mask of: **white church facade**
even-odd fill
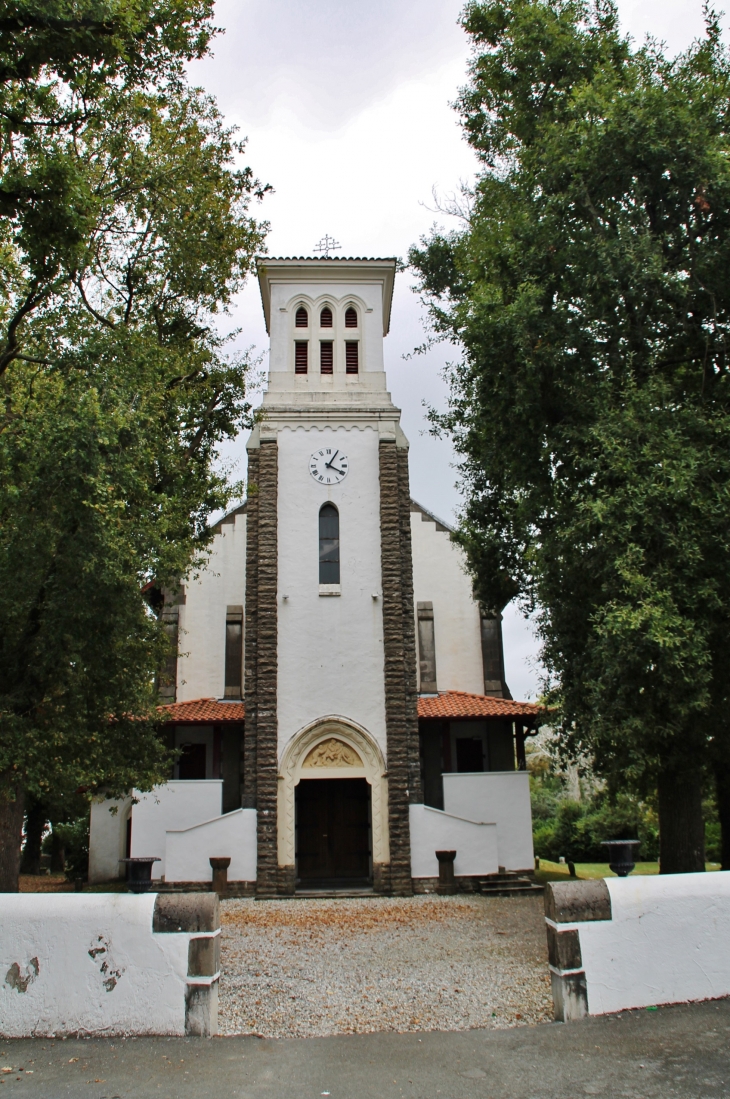
[[[163,887],[202,888],[211,881],[211,858],[227,858],[230,891],[266,896],[335,888],[402,894],[432,889],[439,873],[436,851],[456,850],[455,873],[465,889],[503,870],[526,871],[533,867],[531,813],[523,742],[541,720],[537,706],[512,700],[504,680],[500,618],[485,613],[474,599],[462,555],[444,524],[409,496],[408,443],[386,386],[383,340],[388,333],[396,260],[322,259],[261,259],[258,275],[270,344],[270,369],[260,420],[248,440],[248,499],[218,523],[207,569],[186,579],[162,612],[178,650],[163,679],[162,728],[179,754],[170,782],[150,793],[136,793],[122,803],[96,802],[91,810],[90,879],[116,878],[124,856],[157,856],[154,873]]]

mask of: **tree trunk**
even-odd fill
[[[63,843],[55,828],[51,825],[52,829],[51,836],[51,858],[50,869],[51,873],[63,873],[65,870],[65,851]]]
[[[25,844],[23,850],[20,869],[22,873],[36,875],[40,873],[41,848],[43,836],[47,820],[47,813],[44,803],[34,798],[25,800],[30,802],[27,811],[25,833]]]
[[[19,882],[20,858],[24,813],[24,792],[21,786],[16,785],[17,779],[13,773],[7,773],[0,778],[0,892],[19,892]]]
[[[716,793],[718,814],[721,831],[721,870],[730,870],[730,763],[723,761],[718,761],[715,765]]]
[[[688,771],[669,770],[660,772],[658,786],[660,845],[660,873],[685,873],[705,871],[704,833],[704,825],[702,809],[702,788],[701,777],[696,773]]]

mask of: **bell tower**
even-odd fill
[[[376,891],[411,892],[409,803],[421,802],[418,739],[416,659],[407,442],[386,385],[382,342],[388,332],[396,263],[395,259],[263,259],[259,261],[258,274],[270,345],[269,377],[260,421],[249,439],[245,632],[245,684],[244,805],[258,810],[258,891],[261,895],[290,894],[306,873],[369,879]],[[342,847],[344,832],[355,834],[357,813],[367,822],[349,852]]]

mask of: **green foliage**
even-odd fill
[[[730,320],[730,61],[712,11],[706,16],[706,35],[673,61],[651,43],[635,51],[619,33],[615,6],[608,0],[486,0],[469,4],[462,20],[475,45],[470,82],[458,101],[464,128],[483,165],[464,231],[435,234],[411,253],[436,331],[461,343],[464,359],[451,373],[450,410],[432,421],[455,438],[467,500],[458,535],[469,560],[478,596],[492,608],[516,596],[539,611],[539,630],[566,751],[589,755],[614,788],[629,785],[641,796],[652,791],[659,771],[702,773],[709,762],[730,751],[727,723],[730,587],[730,376],[727,343]]]
[[[250,270],[267,228],[250,215],[250,202],[266,192],[239,162],[243,149],[209,97],[186,83],[184,62],[205,52],[211,33],[212,0],[28,0],[0,10],[0,668],[0,796],[25,787],[40,797],[83,789],[118,794],[165,779],[170,756],[147,719],[155,710],[154,676],[166,653],[165,636],[141,592],[149,580],[171,587],[203,558],[210,539],[208,517],[237,493],[217,464],[218,444],[252,421],[246,390],[250,359],[227,355],[216,323]]]
[[[533,810],[533,836],[536,856],[554,861],[562,857],[571,862],[607,862],[607,849],[601,846],[603,840],[628,838],[641,840],[637,856],[646,861],[654,861],[658,856],[658,827],[656,812],[631,794],[623,793],[612,799],[603,790],[586,801],[576,801],[566,797],[553,798],[550,815],[539,815]],[[541,801],[533,786],[533,806]]]
[[[65,874],[70,881],[80,877],[86,880],[88,873],[89,849],[89,812],[85,814],[66,822],[54,824],[53,830],[64,852]],[[51,844],[51,834],[44,839],[43,849],[50,852]]]

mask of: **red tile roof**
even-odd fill
[[[187,724],[195,724],[242,723],[245,719],[245,707],[243,702],[239,701],[222,702],[212,698],[205,698],[174,703],[158,707],[158,711],[163,716],[166,723]]]
[[[446,691],[431,697],[419,697],[418,702],[418,715],[420,719],[460,719],[483,718],[534,718],[541,714],[542,710],[537,704],[521,702],[457,691]]]
[[[456,691],[446,691],[432,697],[420,697],[418,701],[418,717],[423,719],[524,718],[528,720],[543,713],[539,705]],[[187,724],[202,724],[241,723],[245,721],[245,704],[240,701],[222,702],[212,698],[194,700],[169,704],[158,708],[166,723]]]

